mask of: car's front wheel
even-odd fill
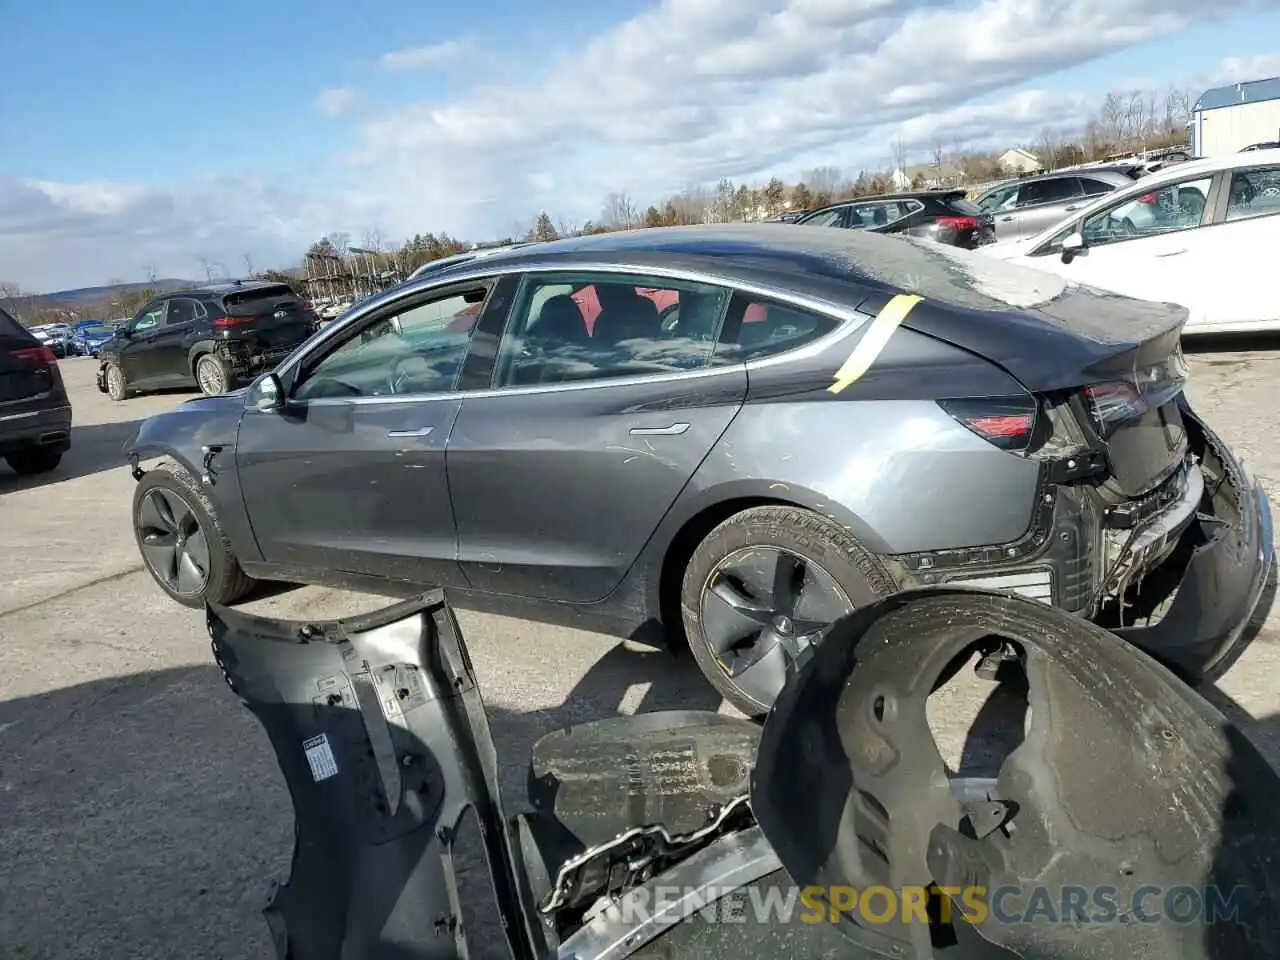
[[[234,603],[249,593],[256,582],[243,572],[219,519],[214,505],[189,472],[179,465],[166,461],[145,473],[136,486],[133,501],[133,519],[136,541],[146,568],[164,592],[181,604],[198,608],[209,602],[225,604]]]
[[[124,370],[116,363],[108,363],[105,372],[106,391],[113,401],[122,401],[128,398],[130,392]]]
[[[741,511],[719,525],[695,549],[683,577],[681,604],[682,617],[691,652],[704,674],[724,699],[751,717],[767,713],[784,683],[792,663],[830,624],[853,610],[892,594],[897,587],[877,559],[841,526],[817,514],[797,507],[763,506]]]

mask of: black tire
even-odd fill
[[[118,363],[111,362],[106,365],[105,380],[108,394],[113,401],[122,401],[128,398],[132,392],[129,388],[125,373]]]
[[[694,550],[684,574],[681,593],[681,614],[691,653],[706,677],[724,699],[749,716],[757,717],[769,712],[773,699],[753,695],[740,687],[714,653],[703,625],[703,596],[726,561],[748,554],[750,548],[774,552],[802,561],[804,571],[822,572],[842,593],[828,609],[846,603],[845,613],[895,593],[898,587],[879,561],[841,526],[824,517],[801,508],[781,506],[763,506],[740,511],[716,527]]]
[[[215,396],[226,392],[232,387],[233,377],[230,367],[223,358],[213,353],[208,353],[198,356],[193,371],[198,386],[205,396]]]
[[[170,598],[188,607],[201,608],[208,602],[230,604],[242,599],[254,588],[256,581],[243,572],[234,553],[232,546],[218,518],[215,506],[194,477],[181,465],[165,460],[146,472],[136,486],[133,501],[132,520],[136,541],[146,569],[161,588]],[[208,567],[203,586],[197,591],[178,590],[155,569],[144,548],[144,524],[140,522],[143,506],[150,492],[158,490],[181,501],[190,511],[203,534],[208,553]]]
[[[43,448],[37,448],[28,450],[17,451],[6,456],[6,461],[14,472],[23,476],[35,475],[50,472],[56,469],[60,463],[63,455],[63,450]]]

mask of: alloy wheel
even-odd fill
[[[845,591],[827,571],[818,564],[782,547],[752,547],[736,550],[715,565],[702,591],[699,609],[703,640],[727,677],[744,693],[763,705],[771,705],[784,684],[789,667],[803,651],[815,643],[824,629],[854,608]]]
[[[139,507],[137,525],[142,554],[151,571],[176,594],[189,597],[198,595],[207,586],[210,566],[209,546],[204,532],[191,506],[179,495],[169,490],[154,488],[145,494]]]
[[[208,395],[216,395],[224,392],[225,388],[221,371],[217,363],[209,358],[200,359],[197,371],[197,379],[202,392]]]

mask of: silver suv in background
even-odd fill
[[[1096,197],[1129,185],[1142,174],[1139,168],[1110,167],[1066,170],[1024,178],[992,187],[979,196],[976,201],[977,206],[994,219],[995,236],[998,241],[1021,239],[1032,236],[1049,227]]]

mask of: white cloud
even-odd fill
[[[451,64],[469,55],[474,50],[474,43],[469,39],[452,39],[446,41],[388,52],[381,56],[380,63],[385,69],[405,71],[434,69]]]
[[[197,250],[233,260],[248,247],[260,264],[277,255],[292,261],[319,231],[380,229],[390,237],[431,230],[478,238],[492,237],[541,209],[579,221],[596,215],[603,195],[622,188],[644,204],[695,180],[756,179],[818,163],[833,163],[851,171],[886,167],[896,135],[923,161],[933,142],[999,147],[1032,141],[1041,128],[1077,125],[1096,104],[1097,93],[1060,94],[1025,89],[1038,79],[1187,27],[1200,19],[1218,19],[1272,0],[1221,0],[1212,6],[1189,0],[664,0],[651,9],[500,84],[489,74],[458,97],[370,113],[343,154],[315,167],[325,184],[300,179],[295,190],[231,179],[168,191],[108,185],[65,186],[0,181],[0,262],[27,286],[100,280],[114,274],[135,275],[140,262],[189,262]],[[466,38],[385,54],[382,66],[401,70],[436,68],[482,49]],[[324,91],[317,105],[331,114],[349,114],[358,102],[353,90]],[[1238,58],[1223,65],[1247,72],[1262,62]],[[1172,63],[1166,83],[1187,82]]]
[[[1280,54],[1241,57],[1228,57],[1221,62],[1210,77],[1210,82],[1225,85],[1280,76]]]
[[[360,93],[351,87],[335,87],[322,89],[316,98],[315,104],[318,110],[330,117],[342,117],[350,114],[360,104]]]

